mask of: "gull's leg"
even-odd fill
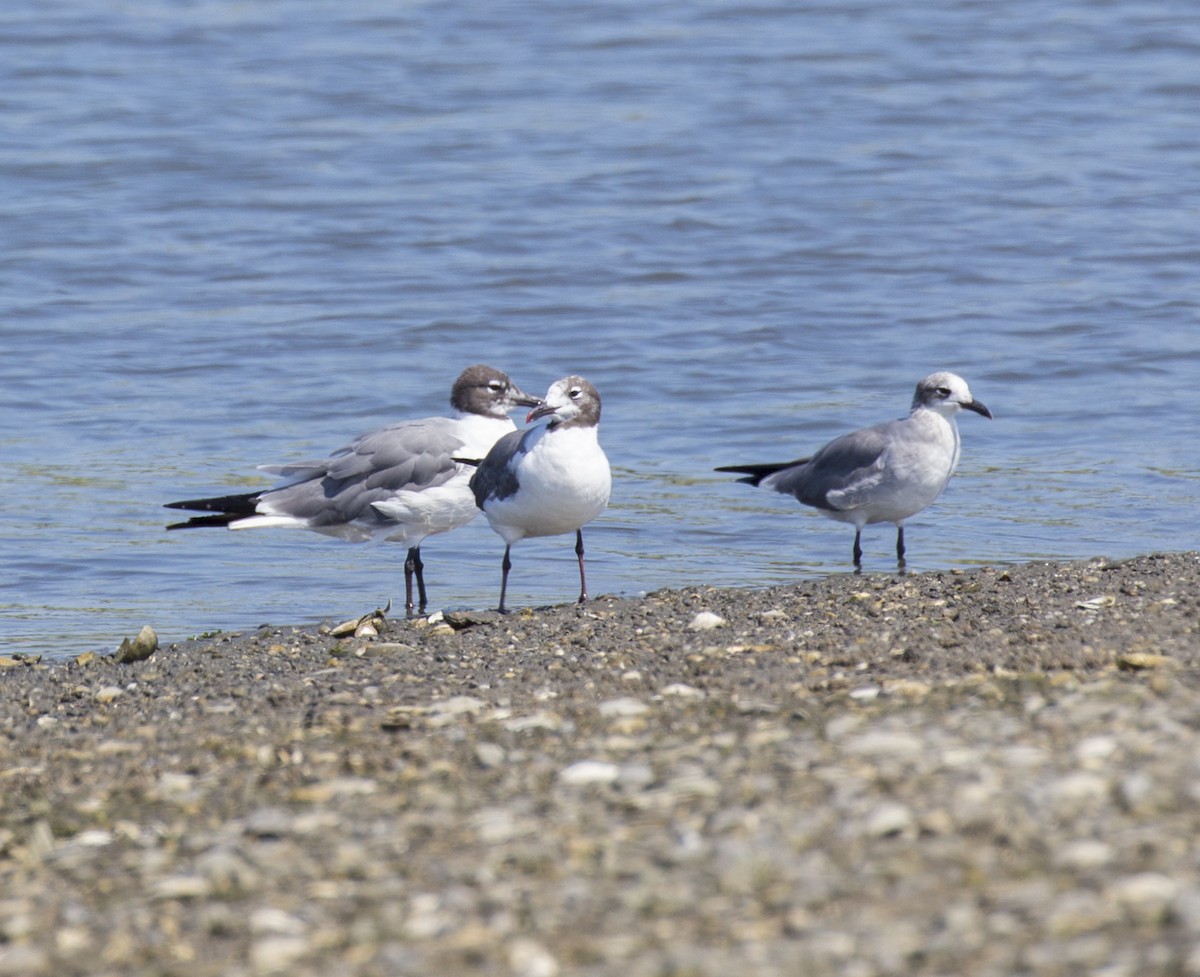
[[[420,613],[424,613],[427,606],[427,595],[425,583],[423,577],[423,569],[424,565],[420,555],[420,546],[412,548],[409,552],[409,556],[412,561],[418,589],[419,597],[418,609]]]
[[[502,584],[498,609],[500,613],[507,613],[505,605],[506,592],[508,576],[512,566],[510,556],[511,545],[506,545],[502,562]]]
[[[408,550],[404,565],[405,588],[406,596],[405,606],[407,616],[411,617],[414,611],[413,592],[413,577],[419,558],[418,549],[414,547]]]
[[[578,603],[585,603],[588,599],[584,566],[584,548],[581,528],[577,530],[577,540],[575,548],[575,552],[578,560],[581,588]]]

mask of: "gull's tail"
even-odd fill
[[[762,480],[780,471],[807,463],[811,459],[806,458],[782,463],[758,464],[720,467],[713,469],[718,472],[741,474],[745,476],[736,481],[746,483],[757,487]]]
[[[202,499],[180,501],[164,504],[167,508],[214,513],[210,515],[190,517],[187,521],[170,524],[166,527],[168,530],[209,527],[228,527],[234,522],[257,514],[257,504],[261,496],[260,492],[249,493]]]

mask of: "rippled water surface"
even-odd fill
[[[537,392],[569,371],[586,374],[604,394],[603,441],[615,469],[614,504],[587,532],[592,593],[633,594],[664,586],[773,582],[848,570],[851,529],[711,472],[713,465],[801,456],[844,430],[904,414],[916,378],[939,367],[962,373],[996,420],[964,416],[961,471],[943,498],[908,526],[912,570],[1196,548],[1200,489],[1200,126],[1200,9],[1188,0],[1032,5],[968,2],[735,5],[714,2],[432,3],[170,4],[51,0],[0,8],[0,160],[4,221],[0,330],[3,520],[0,532],[0,638],[4,649],[64,654],[112,646],[147,621],[168,641],[205,631],[349,616],[403,595],[400,546],[353,546],[303,532],[164,532],[164,501],[269,485],[254,465],[323,454],[365,429],[443,410],[451,380],[468,362],[491,362]],[[482,520],[423,548],[436,604],[490,607],[497,597],[501,541]],[[571,539],[526,541],[514,551],[513,603],[553,603],[573,596]],[[891,528],[866,531],[867,570],[893,570]]]

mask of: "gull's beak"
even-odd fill
[[[527,424],[544,417],[552,415],[556,413],[556,408],[551,406],[543,401],[537,399],[535,408],[529,412],[526,418]]]
[[[510,394],[510,398],[514,406],[537,407],[543,403],[541,398],[526,393],[518,387],[514,385]]]
[[[973,400],[967,403],[963,403],[962,407],[977,413],[989,419],[993,419],[993,416],[989,409],[981,402],[977,400]]]

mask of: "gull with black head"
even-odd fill
[[[828,443],[812,456],[785,463],[727,466],[715,470],[747,475],[740,481],[794,496],[800,503],[817,508],[826,517],[855,525],[853,561],[857,571],[862,565],[861,533],[864,526],[884,522],[897,526],[896,556],[901,569],[905,564],[904,522],[937,500],[958,465],[961,441],[954,415],[964,408],[991,419],[990,409],[973,397],[964,379],[950,372],[936,372],[918,381],[908,417],[848,433]]]
[[[398,542],[408,547],[404,568],[407,612],[414,611],[413,580],[415,575],[421,612],[428,606],[420,549],[425,538],[463,526],[479,513],[470,486],[471,468],[454,460],[460,455],[484,455],[501,436],[517,430],[508,413],[519,406],[538,406],[542,401],[522,391],[502,372],[486,365],[473,365],[462,372],[453,384],[450,400],[453,414],[396,423],[359,436],[324,460],[263,466],[259,469],[283,478],[279,485],[264,491],[168,503],[168,508],[214,513],[168,525],[168,529],[215,527],[242,529],[265,527],[301,528],[355,542],[379,539]]]
[[[580,582],[579,603],[587,600],[582,527],[605,510],[611,493],[611,470],[597,437],[602,404],[597,390],[587,379],[572,375],[551,384],[542,404],[529,413],[527,422],[548,417],[548,423],[500,438],[480,464],[470,482],[476,501],[493,529],[505,542],[499,610],[504,614],[512,546],[522,539],[575,532]]]

